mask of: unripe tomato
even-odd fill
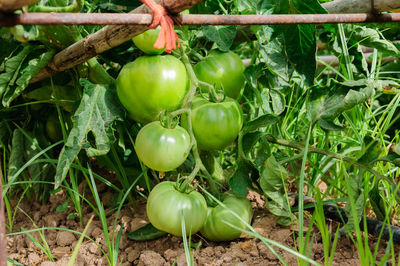
[[[171,129],[163,127],[159,121],[154,121],[141,128],[136,139],[135,148],[138,158],[147,166],[152,169],[165,172],[175,169],[181,165],[186,159],[190,150],[190,136],[184,128],[177,126]]]
[[[203,81],[215,86],[216,90],[223,88],[226,95],[236,100],[244,84],[245,80],[244,71],[245,67],[241,60],[239,56],[231,51],[227,52],[222,52],[215,50],[213,50],[208,57],[194,66],[194,70],[196,75],[199,80]]]
[[[154,187],[149,196],[147,202],[147,215],[152,225],[158,229],[177,236],[182,236],[182,230],[181,221],[183,216],[185,223],[186,235],[196,234],[204,224],[207,214],[207,205],[205,199],[199,192],[193,191],[189,193],[180,192],[176,190],[174,182],[165,181]]]
[[[207,217],[205,223],[200,231],[201,233],[206,239],[214,241],[223,241],[232,240],[238,238],[242,233],[240,230],[236,229],[229,225],[230,224],[243,229],[247,228],[246,224],[241,221],[231,213],[227,208],[232,210],[248,223],[250,223],[252,216],[252,209],[251,204],[248,199],[230,195],[224,199],[223,203],[228,208],[221,207],[223,206],[219,205],[214,208],[209,207]]]
[[[201,97],[198,96],[193,99],[191,110],[191,120],[193,132],[199,149],[208,150],[220,150],[231,144],[237,137],[243,125],[243,114],[240,106],[236,101],[228,97],[222,102],[217,103],[211,102]],[[182,125],[187,129],[187,117],[183,116],[182,119]]]
[[[130,117],[134,120],[141,123],[146,123],[157,120],[160,113],[164,110],[176,110],[181,104],[188,89],[187,82],[188,84],[186,69],[182,62],[169,54],[164,56],[143,56],[138,58],[133,62],[126,64],[122,69],[117,79],[117,94],[122,104],[127,110]]]
[[[160,31],[160,27],[155,28],[157,29],[150,29],[145,32],[134,37],[132,39],[134,43],[140,50],[149,55],[159,55],[163,53],[165,49],[154,49],[153,47],[158,37]]]
[[[56,114],[52,114],[48,116],[45,126],[47,136],[49,137],[51,141],[56,142],[57,142],[63,139],[63,136],[61,127],[59,119],[57,115]]]

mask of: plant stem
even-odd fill
[[[193,68],[187,55],[183,47],[180,51],[181,58],[188,72],[191,82],[191,86],[189,91],[186,96],[182,105],[182,109],[175,111],[179,114],[186,113],[187,117],[188,126],[188,130],[191,140],[191,148],[193,155],[195,159],[195,167],[192,172],[187,178],[184,183],[182,187],[184,187],[192,182],[200,170],[205,174],[209,182],[210,188],[213,194],[218,193],[217,187],[212,177],[208,172],[201,159],[199,153],[196,140],[194,136],[191,119],[191,114],[190,105],[195,95],[197,88],[201,82],[198,79],[194,72]],[[175,115],[175,112],[171,113]]]

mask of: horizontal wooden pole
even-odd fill
[[[285,14],[279,15],[213,15],[201,14],[179,15],[183,25],[270,25],[293,24],[326,24],[349,23],[395,22],[400,22],[400,13],[385,13],[383,14],[300,14],[289,15]],[[22,14],[0,14],[0,26],[31,25],[149,25],[152,21],[152,15],[148,14],[90,13],[24,13]]]

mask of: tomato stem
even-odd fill
[[[197,76],[196,76],[187,54],[186,55],[184,44],[182,47],[179,51],[180,51],[181,58],[188,72],[191,82],[190,90],[185,97],[182,105],[182,109],[179,109],[171,114],[177,115],[182,114],[186,114],[188,118],[188,131],[191,138],[192,146],[191,144],[192,153],[194,157],[195,161],[195,166],[192,172],[182,184],[180,188],[184,188],[192,183],[199,171],[205,174],[207,180],[209,184],[211,192],[215,195],[219,195],[219,192],[215,181],[207,170],[202,161],[198,149],[196,140],[194,136],[191,119],[191,113],[190,106],[196,93],[196,91],[200,84],[204,85],[213,89],[213,86],[207,83],[198,80]]]

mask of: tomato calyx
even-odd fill
[[[197,185],[198,184],[194,184],[194,186],[191,186],[188,178],[181,178],[179,175],[178,177],[175,185],[175,189],[180,192],[182,193],[189,194],[196,189]]]
[[[179,117],[176,115],[170,115],[172,114],[166,111],[163,111],[160,115],[160,122],[163,127],[169,129],[173,129],[178,125],[179,121]]]

